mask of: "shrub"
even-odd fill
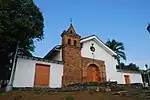
[[[74,99],[71,95],[67,95],[69,96],[66,96],[66,100],[73,100]]]

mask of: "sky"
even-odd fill
[[[36,5],[41,9],[39,10],[43,13],[44,21],[44,39],[41,41],[36,41],[35,44],[36,48],[35,49],[34,55],[37,56],[42,57],[46,55],[55,45],[60,44],[61,44],[61,36],[60,36],[63,31],[63,30],[67,30],[70,25],[70,18],[72,18],[72,22],[75,29],[77,33],[83,37],[88,36],[94,34],[98,36],[101,40],[105,42],[109,39],[114,39],[120,42],[123,42],[125,47],[125,52],[127,57],[127,61],[124,62],[127,63],[135,63],[141,67],[142,68],[144,68],[144,65],[147,64],[150,66],[150,35],[146,29],[148,22],[150,22],[150,0],[34,0]]]

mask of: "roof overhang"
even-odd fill
[[[31,56],[33,57],[19,55],[17,57],[19,58],[33,60],[46,62],[59,64],[63,64],[63,61],[51,60],[50,60],[43,58],[37,57]]]
[[[110,54],[113,56],[116,56],[117,54],[115,52],[105,45],[106,44],[95,35],[90,35],[92,36],[89,36],[81,38],[80,44],[81,43],[83,43],[88,41],[93,40],[100,46]],[[51,49],[51,52],[50,50],[44,58],[46,58],[50,56],[54,56],[52,55],[58,52],[60,52],[62,46],[60,45],[56,45],[55,47]]]
[[[141,71],[140,70],[136,70],[124,69],[118,69],[117,67],[117,72],[128,73],[136,73],[141,74]]]
[[[51,49],[44,58],[46,58],[53,55],[54,54],[58,52],[60,52],[61,48],[61,45],[57,45]]]

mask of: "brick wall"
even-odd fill
[[[82,78],[81,67],[81,58],[80,43],[80,36],[76,34],[72,26],[71,27],[68,31],[65,32],[67,33],[63,33],[62,38],[62,56],[64,64],[64,69],[63,78],[62,82],[63,86],[74,83],[78,83],[81,82]],[[67,41],[70,40],[69,42]]]
[[[80,40],[81,37],[77,34],[76,33],[72,25],[73,24],[71,24],[68,30],[63,32],[61,35],[62,37],[62,56],[64,64],[64,70],[62,80],[62,86],[65,86],[69,84],[78,83],[85,81],[86,83],[87,79],[87,68],[91,65],[89,64],[93,64],[93,59],[81,57],[81,53]],[[105,65],[104,61],[98,60],[94,60],[94,64],[98,67],[99,73],[98,71],[99,77],[99,82],[105,82],[106,80],[106,74]]]
[[[82,57],[82,74],[83,72],[82,77],[83,82],[88,82],[87,77],[87,68],[92,64],[96,65],[98,67],[99,71],[99,75],[100,77],[99,82],[104,83],[102,82],[106,82],[106,73],[105,62],[100,60],[95,60],[94,58],[94,60],[90,58],[88,58]]]
[[[78,48],[75,49],[74,47],[66,46],[64,46],[62,51],[64,52],[62,53],[65,53],[63,57],[64,61],[64,70],[63,81],[63,85],[68,85],[68,84],[81,82],[81,78],[82,80],[81,75],[82,77],[81,72],[81,62],[80,49]]]

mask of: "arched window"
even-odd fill
[[[77,46],[77,42],[78,41],[74,40],[74,46]]]
[[[68,39],[68,44],[71,45],[71,39]]]

